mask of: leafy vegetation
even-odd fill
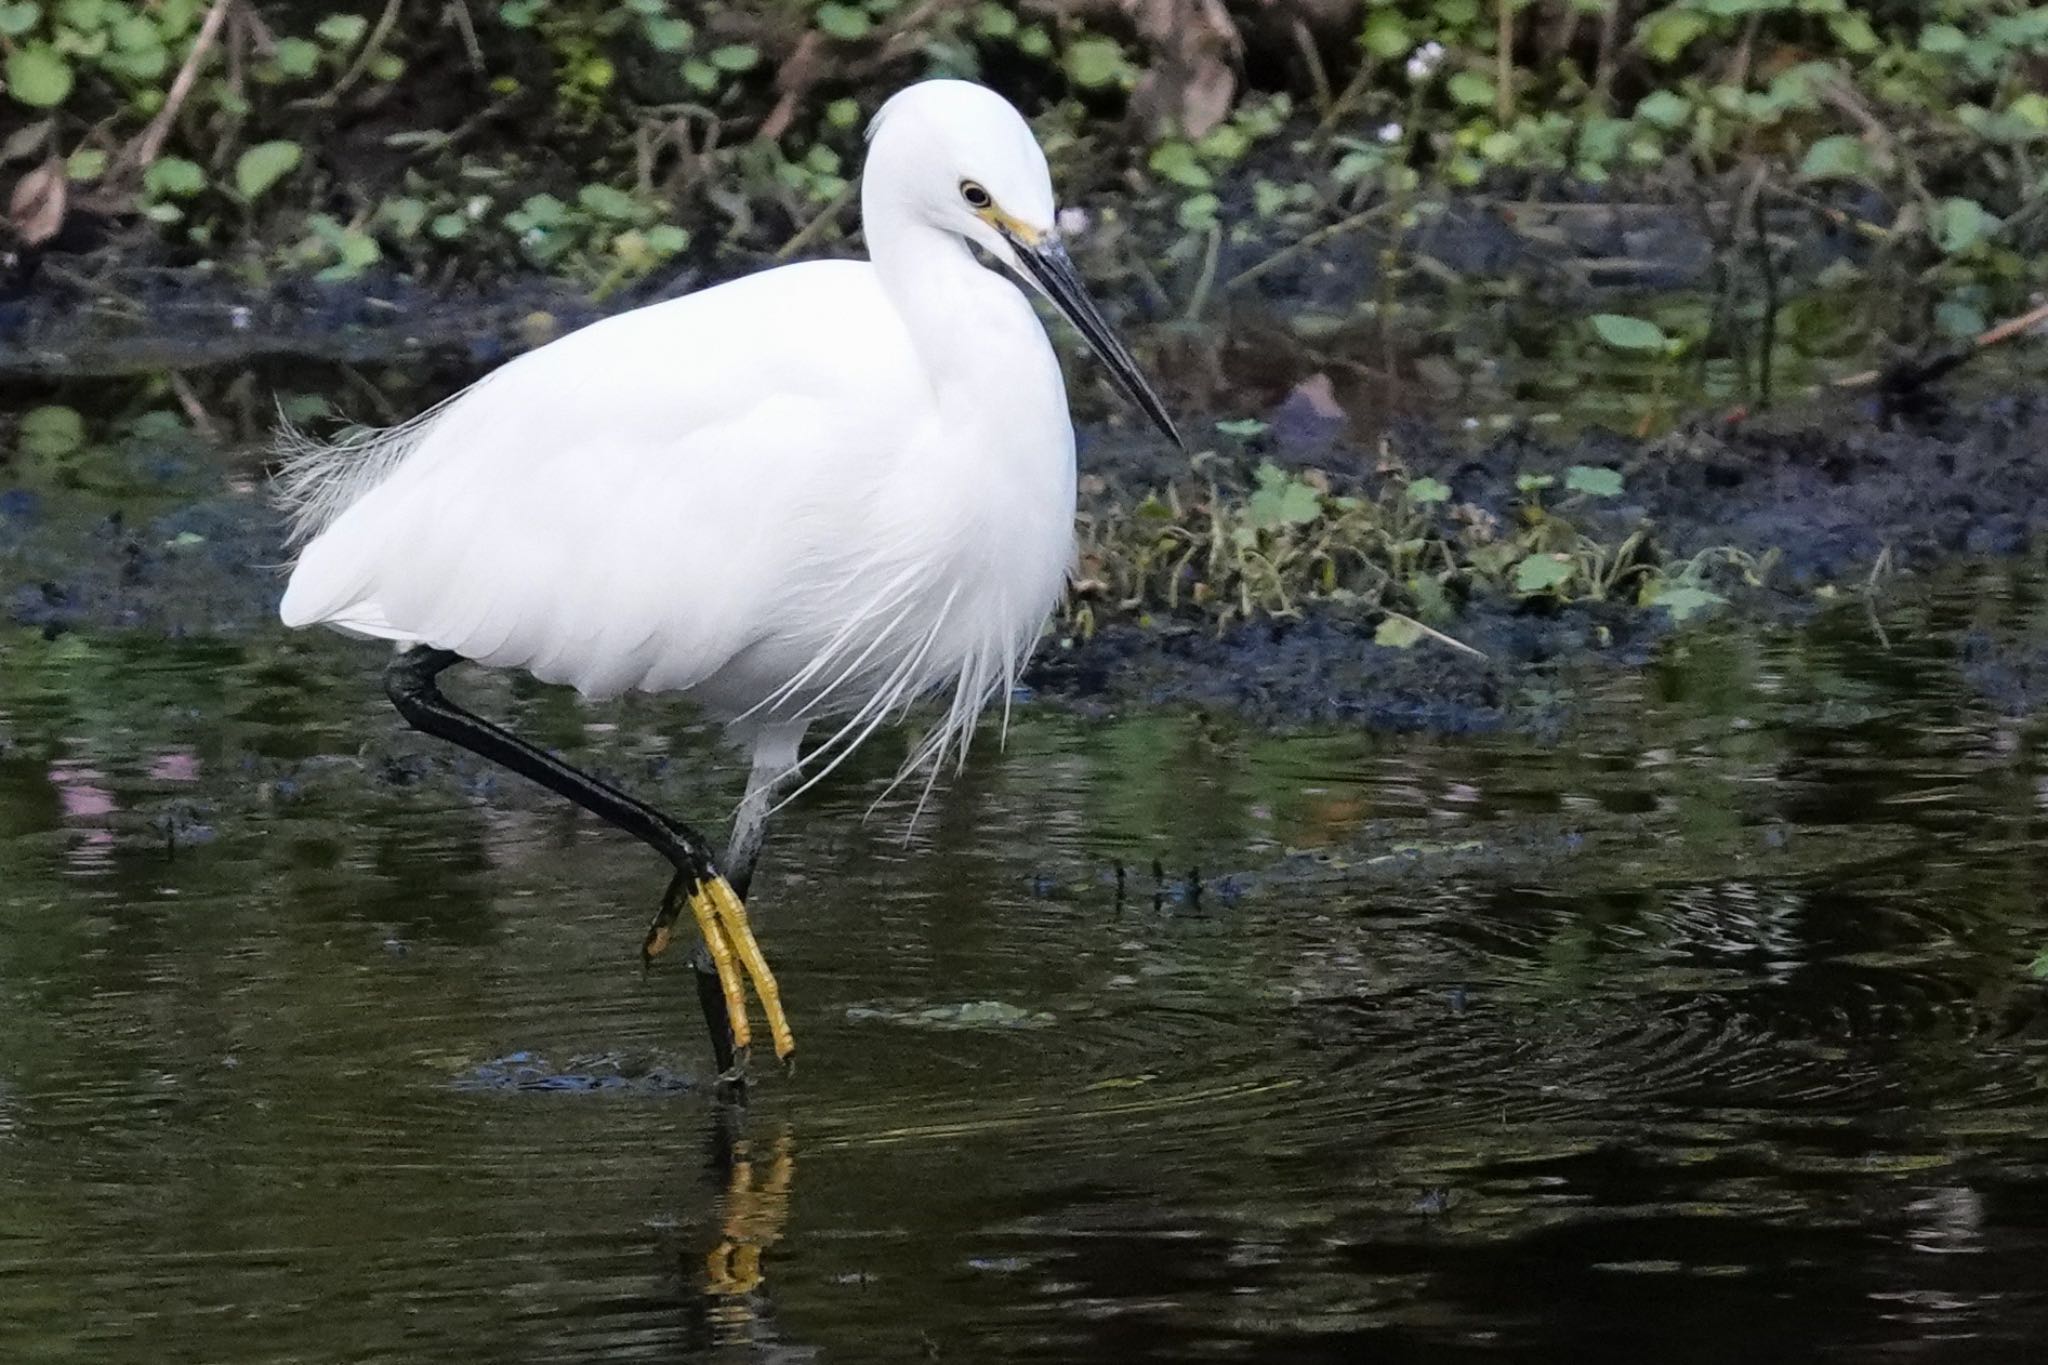
[[[1269,461],[1258,465],[1250,488],[1230,491],[1219,482],[1166,487],[1127,507],[1114,501],[1082,518],[1082,577],[1069,611],[1084,634],[1106,616],[1174,616],[1225,625],[1235,620],[1299,615],[1311,603],[1379,615],[1378,642],[1404,648],[1428,636],[1445,641],[1464,601],[1491,593],[1537,607],[1580,601],[1617,601],[1657,608],[1679,621],[1726,601],[1715,584],[1763,584],[1775,558],[1721,548],[1676,561],[1666,556],[1641,524],[1605,540],[1585,529],[1583,514],[1625,493],[1624,476],[1612,468],[1576,465],[1556,474],[1529,472],[1516,479],[1517,500],[1506,517],[1458,498],[1441,479],[1414,476],[1386,451],[1368,489],[1340,492],[1322,471],[1287,472]]]
[[[1260,25],[1199,5],[1074,4],[1051,9],[840,0],[766,10],[707,0],[529,0],[327,13],[245,0],[6,0],[0,7],[7,163],[59,169],[27,195],[118,218],[137,214],[173,253],[347,277],[371,268],[476,274],[514,260],[603,288],[654,270],[688,249],[762,251],[839,232],[861,126],[885,91],[924,73],[990,76],[1031,96],[1063,178],[1101,183],[1121,170],[1146,190],[1136,210],[1173,239],[1167,257],[1196,263],[1216,242],[1299,241],[1366,210],[1397,227],[1431,213],[1436,196],[1456,187],[1637,184],[1738,173],[1753,192],[1812,205],[1924,275],[1959,335],[2041,270],[2048,133],[2048,8],[1958,0],[1874,10],[1837,0],[1678,0],[1629,17],[1599,0],[1412,0],[1352,8],[1281,5]],[[52,218],[16,193],[15,232],[24,238],[55,236]],[[1844,184],[1880,194],[1838,209]]]

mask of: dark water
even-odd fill
[[[2048,993],[2031,968],[2048,943],[2040,837],[2048,795],[2031,590],[1977,578],[1879,619],[1849,605],[1794,633],[1710,629],[1674,643],[1650,671],[1556,682],[1572,720],[1556,738],[1272,737],[1189,716],[1088,719],[1025,705],[1003,756],[989,746],[906,841],[902,798],[863,818],[900,752],[884,746],[781,822],[756,897],[802,1047],[795,1075],[762,1074],[744,1114],[713,1102],[691,982],[678,961],[641,974],[637,940],[663,880],[653,856],[527,788],[398,733],[375,688],[376,651],[312,637],[172,645],[142,637],[9,637],[0,672],[0,1351],[6,1361],[642,1360],[877,1361],[2023,1359],[2048,1339]],[[553,692],[478,677],[472,698],[679,810],[723,811],[736,782],[687,717],[650,702],[587,711]]]

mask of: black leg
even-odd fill
[[[541,784],[654,848],[676,868],[655,924],[662,933],[677,918],[683,905],[703,884],[720,876],[707,842],[687,826],[567,764],[448,700],[437,687],[436,676],[460,658],[450,651],[417,647],[399,654],[385,670],[386,692],[403,718],[417,730],[458,745]],[[732,1073],[735,1059],[732,1020],[719,978],[704,953],[704,968],[697,972],[700,995],[720,1074]],[[650,931],[650,947],[657,941]]]

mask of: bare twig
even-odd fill
[[[385,6],[351,65],[333,85],[313,102],[313,107],[330,108],[361,78],[389,35],[403,9],[404,0],[388,0]]]
[[[116,163],[119,169],[147,169],[157,157],[172,125],[195,84],[200,69],[217,40],[233,0],[213,0],[183,64],[166,94],[164,105],[139,136],[121,154]]]
[[[1495,108],[1496,122],[1504,128],[1511,124],[1513,112],[1513,45],[1515,0],[1496,0],[1497,20],[1496,49]]]
[[[855,201],[858,191],[857,182],[849,181],[829,202],[773,253],[776,260],[785,260],[811,245],[824,230],[838,220],[848,206]]]
[[[1391,212],[1395,206],[1395,201],[1387,200],[1371,206],[1336,222],[1309,233],[1226,280],[1223,289],[1228,292],[1246,284],[1338,237],[1360,229]]]

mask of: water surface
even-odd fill
[[[7,1361],[963,1361],[2024,1358],[2048,1332],[2048,995],[2029,967],[2048,945],[2039,848],[2048,786],[2027,641],[2042,639],[2033,589],[1988,572],[1880,616],[1846,605],[1802,630],[1711,629],[1675,640],[1651,669],[1557,680],[1570,722],[1543,738],[1258,734],[1220,718],[1021,707],[1005,754],[987,745],[906,838],[910,797],[877,799],[902,749],[882,744],[781,820],[755,898],[802,1048],[793,1076],[762,1072],[744,1113],[713,1100],[691,981],[678,960],[641,972],[636,946],[663,880],[654,856],[531,788],[399,731],[378,690],[376,650],[319,638],[10,637],[0,673],[0,1350]],[[676,809],[710,819],[737,796],[737,775],[686,713],[645,700],[601,708],[501,678],[457,682],[472,701]]]

